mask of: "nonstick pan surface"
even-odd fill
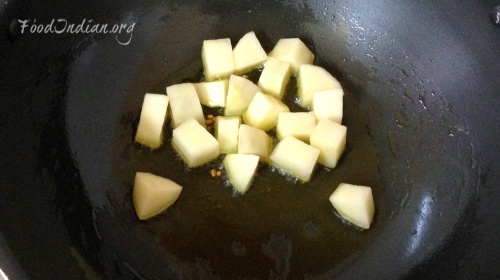
[[[497,279],[500,272],[495,263],[500,231],[496,221],[500,216],[498,178],[499,133],[500,33],[489,17],[495,1],[392,3],[377,0],[364,3],[310,1],[227,1],[122,3],[12,2],[0,5],[1,27],[5,32],[0,44],[0,126],[3,131],[0,137],[0,269],[11,279],[26,278],[41,279],[298,279],[420,279],[424,278]],[[316,54],[315,62],[335,75],[345,88],[344,123],[348,128],[347,148],[337,169],[318,168],[309,184],[301,184],[280,175],[263,164],[252,190],[243,196],[235,195],[224,179],[211,180],[208,170],[221,167],[218,162],[188,170],[167,144],[155,152],[133,143],[144,92],[163,93],[167,85],[202,79],[200,52],[202,40],[229,37],[234,43],[248,31],[254,31],[268,52],[281,37],[300,37]],[[136,171],[151,172],[171,178],[186,187],[179,202],[155,219],[141,223],[135,216],[131,201],[133,178]],[[338,220],[327,198],[339,183],[344,181],[373,186],[377,210],[372,229],[362,232]],[[54,18],[76,23],[86,21],[134,26],[132,34],[52,33],[22,32],[21,19],[48,25]],[[293,79],[288,91],[294,92]]]

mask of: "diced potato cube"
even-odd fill
[[[244,35],[239,41],[233,50],[235,70],[235,73],[243,73],[250,70],[258,67],[266,61],[267,57],[266,53],[262,47],[254,32],[253,31]]]
[[[334,89],[340,89],[342,88],[338,80],[322,67],[308,64],[301,65],[297,80],[298,92],[299,100],[301,107],[306,107],[311,106],[313,98],[313,94],[317,92],[322,91]]]
[[[204,40],[202,48],[202,60],[204,71],[206,81],[210,81],[227,78],[234,73],[234,60],[232,47],[231,42],[229,38],[223,38],[225,39]]]
[[[323,119],[328,119],[337,123],[341,124],[343,115],[343,97],[344,93],[342,89],[334,89],[330,90],[317,92],[313,94],[313,100],[311,108],[315,115],[316,121]]]
[[[212,134],[209,133],[204,126],[200,125],[194,118],[190,118],[173,130],[172,146],[188,166],[192,167],[196,167],[209,162],[219,156],[219,143]]]
[[[283,96],[291,75],[291,71],[290,64],[287,62],[281,61],[274,57],[269,57],[262,72],[257,85],[261,88],[264,93],[274,96],[276,98],[281,100]]]
[[[366,186],[360,186],[343,183],[341,183],[332,194],[329,199],[341,217],[353,224],[364,229],[369,229],[373,219],[375,211],[375,207],[371,188]]]
[[[317,123],[316,127],[312,133],[310,139],[310,145],[317,147],[321,151],[318,160],[318,162],[326,167],[333,168],[337,165],[338,161],[342,154],[345,148],[346,142],[346,137],[347,129],[346,127],[335,122],[331,121],[327,119],[322,119]]]
[[[280,140],[290,135],[308,144],[310,136],[314,130],[316,125],[315,117],[313,112],[280,112],[279,115],[276,130],[277,136]]]
[[[166,91],[170,101],[170,105],[172,118],[172,124],[174,128],[178,127],[180,125],[189,118],[193,118],[197,121],[204,126],[205,125],[205,121],[200,101],[197,94],[196,89],[192,83],[184,83],[182,84],[178,84],[167,87]]]
[[[238,146],[238,139],[239,127],[242,119],[238,116],[217,116],[215,123],[215,131],[216,139],[218,140],[220,148],[220,153],[236,153]]]
[[[222,80],[208,82],[194,83],[195,88],[199,98],[201,104],[210,107],[225,107],[225,103],[228,89],[228,79],[224,79]]]
[[[272,165],[282,170],[304,182],[308,182],[310,179],[320,152],[318,148],[309,145],[299,140],[292,136],[287,136],[277,144],[270,157],[270,161]]]
[[[290,63],[292,69],[295,73],[299,71],[300,66],[303,64],[312,64],[314,60],[314,55],[302,41],[298,38],[287,38],[283,39],[280,39],[273,49],[269,54],[270,57],[274,57],[282,61]]]
[[[276,126],[278,118],[279,112],[289,112],[289,109],[284,103],[272,96],[258,92],[254,97],[247,109],[243,115],[243,120],[245,123],[265,131],[269,130]]]
[[[169,100],[168,96],[161,94],[146,93],[144,99],[138,127],[135,138],[135,141],[141,144],[154,148],[160,147],[162,143],[162,134],[165,121],[167,117],[167,111]]]
[[[241,124],[239,129],[238,144],[238,154],[253,154],[259,156],[262,161],[267,161],[271,152],[272,146],[272,138],[264,131],[254,127],[245,124]]]
[[[224,112],[225,115],[232,115],[241,116],[247,109],[250,103],[254,97],[256,93],[261,91],[260,88],[251,81],[245,78],[235,75],[231,75],[229,82],[228,95],[227,93],[226,106]]]
[[[141,172],[137,172],[135,178],[133,192],[133,204],[137,215],[140,220],[145,220],[150,218],[159,214],[176,202],[182,190],[182,187],[176,183],[166,178],[149,173]]]
[[[233,186],[239,193],[243,194],[247,192],[255,176],[259,160],[259,156],[255,155],[247,154],[227,154],[223,161],[224,167],[226,171],[230,182]]]

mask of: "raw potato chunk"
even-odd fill
[[[238,116],[217,116],[215,123],[215,131],[216,139],[218,140],[220,148],[220,153],[236,153],[238,146],[238,139],[239,127],[242,119]]]
[[[295,73],[299,71],[300,66],[303,64],[312,64],[314,60],[314,55],[307,47],[299,38],[286,38],[284,39],[280,39],[273,49],[269,54],[269,56],[274,57],[282,61],[290,63],[292,69]]]
[[[216,81],[210,82],[203,82],[194,84],[197,93],[201,104],[210,107],[224,107],[227,93],[228,89],[228,78],[223,80]]]
[[[253,154],[259,156],[262,161],[267,161],[271,152],[272,146],[272,138],[264,131],[254,127],[245,124],[241,124],[239,129],[238,144],[238,154]]]
[[[166,88],[167,95],[169,96],[172,119],[172,124],[174,128],[180,125],[189,118],[193,118],[201,124],[205,126],[205,121],[202,109],[198,95],[196,89],[192,83],[184,83],[170,86]]]
[[[290,64],[287,62],[281,61],[273,57],[269,57],[262,72],[257,85],[261,88],[264,93],[274,96],[276,98],[281,100],[284,94],[285,88],[289,81],[291,75],[291,71]]]
[[[243,73],[250,70],[258,67],[266,61],[267,57],[266,53],[262,47],[254,32],[253,31],[244,35],[239,41],[233,50],[234,59],[235,73]]]
[[[209,162],[219,156],[219,142],[206,130],[204,126],[200,125],[194,118],[190,118],[179,126],[173,130],[172,146],[189,167],[196,167]]]
[[[229,82],[228,95],[227,93],[226,106],[224,112],[225,115],[232,115],[241,116],[247,109],[250,103],[254,97],[256,93],[261,91],[261,89],[251,81],[245,78],[235,75],[231,75]]]
[[[308,144],[310,136],[314,130],[316,125],[315,117],[313,112],[283,112],[279,114],[276,131],[277,136],[280,140],[290,135]]]
[[[282,170],[304,182],[308,182],[310,179],[320,152],[318,148],[309,145],[299,140],[292,136],[287,136],[282,141],[277,144],[270,157],[270,161],[272,165]]]
[[[346,142],[346,137],[347,129],[346,127],[335,122],[331,121],[327,119],[323,119],[319,121],[310,138],[310,145],[317,147],[321,151],[318,160],[318,162],[326,167],[333,168],[337,165],[338,161],[342,154],[345,148]]]
[[[306,107],[311,106],[313,99],[313,94],[317,92],[322,91],[334,89],[340,89],[342,88],[338,80],[334,77],[322,67],[308,64],[303,64],[305,65],[301,65],[297,80],[298,92],[300,105],[305,108]]]
[[[168,96],[161,94],[146,93],[144,99],[138,127],[135,138],[135,141],[141,144],[154,148],[160,147],[162,143],[162,132],[167,115],[167,111],[169,100]]]
[[[237,191],[242,194],[246,193],[250,187],[256,172],[259,160],[259,156],[255,155],[245,154],[229,154],[225,156],[223,161],[224,167],[227,173],[230,182]]]
[[[289,112],[289,109],[284,103],[272,96],[258,92],[254,97],[242,117],[245,123],[265,131],[269,130],[276,126],[278,118],[279,112]]]
[[[133,192],[133,204],[137,215],[140,220],[146,220],[162,212],[172,205],[178,198],[182,190],[182,187],[176,183],[166,178],[149,173],[141,172],[137,172],[135,178]]]
[[[315,115],[316,121],[323,119],[328,119],[337,123],[341,124],[343,115],[343,97],[344,93],[342,89],[334,89],[330,90],[317,92],[313,94],[313,100],[311,108]]]
[[[233,52],[231,42],[229,38],[223,38],[225,39],[204,40],[202,48],[202,60],[204,71],[206,81],[214,81],[214,80],[227,78],[234,73],[234,63]]]
[[[364,229],[369,229],[374,216],[375,208],[371,187],[353,185],[344,183],[341,183],[332,194],[329,199],[341,217],[353,224]]]

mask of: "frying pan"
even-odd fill
[[[0,95],[0,201],[0,278],[16,279],[342,279],[499,279],[498,260],[500,231],[499,146],[500,30],[494,24],[498,1],[415,1],[409,2],[373,1],[289,1],[91,1],[81,2],[5,1],[0,4]],[[262,166],[251,190],[243,196],[234,195],[223,179],[211,180],[208,170],[220,167],[217,162],[195,169],[187,169],[166,144],[156,152],[132,143],[144,92],[164,92],[165,85],[201,79],[200,50],[203,39],[231,38],[233,44],[248,31],[254,31],[268,52],[279,38],[300,37],[316,54],[315,62],[337,77],[346,91],[344,124],[348,127],[347,149],[337,169],[318,168],[309,184],[299,184]],[[182,196],[172,208],[152,220],[140,223],[134,214],[130,197],[135,171],[146,171],[169,177],[185,186]],[[341,181],[373,186],[377,211],[371,230],[361,232],[337,219],[327,197]],[[78,24],[85,20],[103,24],[135,24],[132,34],[109,34],[90,32],[39,33],[22,30],[20,19],[47,25],[55,18]]]

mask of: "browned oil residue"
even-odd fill
[[[284,277],[275,279],[303,279],[305,275],[316,276],[331,270],[339,272],[349,259],[354,259],[367,248],[379,234],[385,221],[376,215],[372,228],[367,231],[361,231],[342,222],[336,215],[328,198],[341,182],[372,186],[377,210],[383,207],[382,187],[379,174],[376,148],[367,128],[368,122],[360,104],[349,90],[345,89],[343,125],[347,126],[347,146],[337,168],[331,170],[321,167],[317,168],[310,182],[303,184],[280,174],[265,164],[258,170],[258,174],[250,190],[244,195],[236,195],[224,179],[224,170],[220,179],[214,180],[210,176],[210,169],[219,170],[221,159],[195,169],[187,169],[170,146],[171,128],[167,125],[164,136],[164,146],[152,152],[133,143],[134,124],[121,126],[119,135],[129,135],[116,141],[114,173],[146,171],[170,178],[185,187],[179,199],[170,209],[153,219],[136,223],[146,234],[150,234],[167,253],[172,254],[185,263],[194,262],[200,258],[205,259],[221,279],[237,279],[246,278],[267,279],[271,276]],[[192,67],[188,67],[174,77],[170,77],[150,91],[163,93],[166,86],[184,81],[184,77],[196,77],[200,64],[194,63]],[[293,110],[301,110],[295,103],[295,79],[291,80],[284,101]],[[126,100],[123,110],[124,115],[131,111],[139,114],[142,99],[134,97]],[[204,108],[205,114],[220,115],[221,111]],[[259,76],[258,72],[247,75],[254,81]],[[120,156],[124,150],[128,151],[126,162]]]

